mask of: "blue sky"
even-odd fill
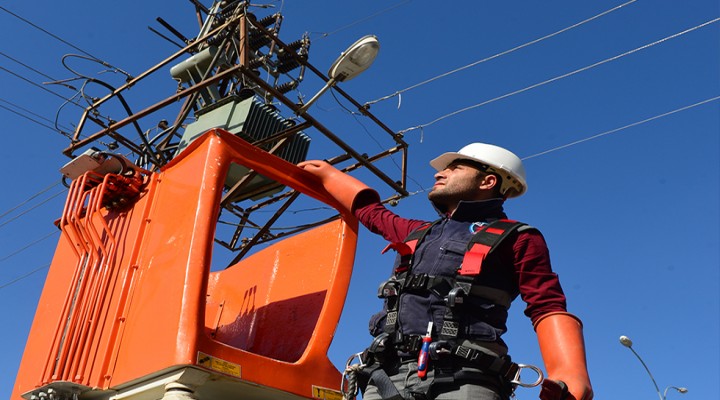
[[[484,141],[507,147],[526,160],[529,193],[505,204],[510,216],[540,228],[549,243],[554,264],[569,299],[569,310],[584,319],[590,371],[597,399],[651,398],[656,390],[641,363],[617,339],[627,334],[652,372],[661,390],[670,385],[688,387],[687,395],[669,391],[668,398],[720,398],[720,215],[720,7],[716,1],[520,1],[486,2],[377,1],[347,2],[312,0],[300,2],[269,2],[275,9],[257,9],[258,16],[281,9],[285,18],[280,37],[288,43],[308,31],[312,40],[310,62],[324,72],[340,52],[364,34],[375,34],[381,42],[381,51],[371,69],[341,87],[362,104],[401,91],[403,95],[372,104],[371,111],[394,131],[404,130],[409,147],[409,191],[418,193],[401,201],[396,212],[420,218],[435,219],[423,191],[431,186],[433,171],[426,162],[440,152],[456,150],[469,142]],[[160,16],[191,37],[198,29],[190,2],[162,1],[87,2],[78,0],[30,2],[7,0],[0,10],[0,119],[3,128],[0,161],[6,174],[0,208],[0,305],[2,360],[0,364],[0,397],[9,395],[57,237],[52,223],[61,213],[64,195],[57,170],[68,161],[61,153],[69,141],[48,127],[57,114],[63,126],[78,122],[81,110],[62,106],[64,100],[33,84],[71,77],[61,64],[62,55],[79,52],[67,42],[136,76],[177,49],[148,30],[148,24],[161,31],[154,18]],[[377,284],[387,276],[393,257],[379,254],[384,242],[362,230],[355,269],[345,309],[330,355],[338,365],[369,342],[365,320],[380,305],[375,296]],[[378,152],[378,146],[390,146],[388,136],[360,117],[350,115],[327,93],[310,110],[313,116],[361,151]],[[519,300],[513,306],[506,340],[516,361],[542,366],[534,334]],[[133,88],[132,106],[137,111],[173,93],[175,85],[167,72],[167,82]],[[330,149],[318,138],[311,148],[311,158],[326,158]],[[90,75],[100,71],[97,65],[72,59],[72,67]],[[309,97],[322,85],[309,78],[300,88]],[[537,398],[537,390],[518,389],[518,399]],[[363,173],[357,173],[387,196],[393,194]],[[68,97],[72,93],[62,88],[42,86]],[[414,86],[465,66],[469,67],[410,89]],[[397,174],[396,164],[387,161],[382,167]]]

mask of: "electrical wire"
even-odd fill
[[[22,21],[36,29],[39,30],[57,40],[82,53],[85,55],[94,59],[103,65],[107,67],[115,70],[127,76],[127,77],[131,77],[130,74],[117,67],[113,66],[106,62],[73,44],[50,32],[36,24],[19,15],[12,12],[6,8],[0,5],[0,10],[5,11],[5,12]]]
[[[340,107],[353,117],[357,124],[361,126],[365,132],[367,136],[371,138],[381,150],[384,148],[378,139],[373,136],[365,125],[358,119],[358,115],[363,115],[353,111],[345,106],[336,95],[334,90],[331,90],[331,94]],[[422,188],[422,185],[418,181],[408,174],[406,173],[407,178],[418,186]],[[402,171],[402,168],[393,157],[389,158],[399,171]]]
[[[0,105],[0,108],[4,109],[8,111],[26,119],[34,123],[54,131],[68,137],[65,133],[58,129],[49,125],[47,125],[41,122],[21,113],[6,106]]]
[[[581,68],[532,85],[494,98],[483,102],[460,109],[437,118],[427,123],[404,129],[398,132],[398,134],[404,134],[410,131],[427,127],[445,119],[459,114],[494,102],[499,100],[504,99],[559,80],[569,77],[632,54],[691,32],[716,22],[720,20],[719,17],[714,19],[672,35],[629,51],[603,60]]]
[[[28,65],[9,55],[1,51],[0,50],[0,55],[1,55],[18,64],[40,75],[53,81],[55,80],[55,79],[44,73]]]
[[[309,32],[315,34],[320,34],[320,38],[314,39],[317,40],[322,39],[339,32],[369,20],[392,10],[412,1],[413,0],[405,0],[396,4],[355,21],[351,23],[336,29],[330,32]]]
[[[37,193],[31,196],[27,199],[23,201],[19,204],[13,207],[6,211],[2,214],[0,214],[0,219],[17,209],[28,203],[39,196],[47,192],[62,183],[59,180],[54,183],[43,189]]]
[[[0,284],[0,289],[2,289],[30,276],[44,269],[46,269],[50,266],[50,262],[29,272],[23,275],[5,283],[1,285]]]
[[[4,67],[0,66],[0,70],[2,70],[16,77],[53,95],[73,104],[79,108],[84,109],[84,107],[77,103],[71,101],[67,98],[53,91],[48,89],[42,85],[38,84],[27,78]]]
[[[43,241],[59,233],[60,232],[56,230],[52,232],[14,251],[0,258],[0,262],[3,262],[8,259],[14,256]]]
[[[649,122],[683,111],[715,101],[720,100],[720,96],[717,96],[686,106],[661,114],[613,129],[582,139],[549,149],[532,155],[521,158],[523,161],[544,155],[573,146],[608,135],[633,127]]]
[[[28,114],[23,114],[18,111],[13,110],[4,106],[0,105],[0,107],[21,116],[34,122],[42,126],[46,127],[64,135],[67,135],[62,130],[65,129],[70,130],[69,128],[65,127],[59,127],[64,129],[61,130],[56,127],[51,127],[40,122],[34,119],[27,116],[29,114],[51,123],[55,124],[57,122],[52,120],[34,112],[19,105],[2,98],[0,98],[0,102],[4,103],[23,111]]]
[[[5,221],[1,223],[0,224],[0,228],[17,219],[35,209],[46,203],[51,200],[66,192],[64,189],[62,191],[58,192],[38,203],[32,207],[24,211]]]
[[[480,64],[500,57],[553,37],[585,24],[608,14],[637,1],[638,0],[632,0],[608,10],[555,32],[523,44],[469,64],[464,66],[439,75],[390,94],[375,100],[370,101],[364,104],[367,106],[389,99],[416,88],[453,74]]]

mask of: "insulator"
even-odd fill
[[[248,45],[252,50],[257,50],[264,46],[269,44],[272,40],[267,36],[263,32],[256,31],[249,34]]]
[[[228,31],[221,31],[216,35],[207,39],[207,43],[212,46],[217,46],[221,44],[221,42],[231,33]]]
[[[275,23],[276,23],[277,19],[277,14],[273,14],[265,17],[257,21],[258,23],[266,28]]]
[[[288,48],[294,51],[296,51],[302,47],[305,43],[305,39],[299,39],[297,40],[292,42],[288,44],[287,45]]]
[[[275,87],[276,90],[281,93],[284,94],[296,88],[298,85],[297,81],[293,80],[282,84]]]
[[[300,64],[297,60],[293,59],[289,59],[285,61],[281,61],[276,70],[279,73],[286,73],[295,69],[299,67],[301,65]]]
[[[258,57],[260,58],[255,58],[249,61],[247,67],[250,69],[256,69],[261,66],[265,64],[265,59],[262,57]]]

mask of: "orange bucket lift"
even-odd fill
[[[204,134],[158,172],[138,171],[134,176],[88,172],[72,182],[59,226],[62,232],[33,323],[11,399],[242,399],[340,399],[341,375],[326,356],[344,304],[355,255],[358,223],[327,194],[313,175],[218,128]],[[341,218],[276,242],[222,271],[210,272],[214,233],[226,175],[234,162],[338,209]]]
[[[345,301],[356,250],[358,221],[324,190],[317,178],[294,165],[306,158],[310,139],[302,132],[312,129],[321,135],[312,139],[341,150],[338,156],[323,155],[332,165],[350,161],[343,172],[364,168],[394,191],[387,203],[408,195],[406,188],[407,143],[336,84],[357,75],[356,50],[371,51],[358,59],[374,58],[378,48],[374,37],[365,37],[343,52],[327,77],[308,62],[309,36],[285,44],[278,36],[283,16],[279,13],[260,18],[249,12],[250,2],[213,1],[210,9],[193,0],[201,31],[180,50],[136,77],[125,73],[118,85],[82,75],[72,78],[112,91],[86,107],[64,153],[73,160],[60,170],[71,181],[66,204],[58,224],[62,233],[43,289],[11,399],[48,400],[292,399],[297,398],[339,400],[342,376],[326,356]],[[390,138],[393,144],[377,153],[361,151],[362,143],[351,146],[306,112],[311,101],[301,105],[287,97],[305,78],[306,74],[331,88]],[[308,196],[340,212],[323,223],[278,228],[274,225],[294,200]],[[136,95],[140,81],[167,71],[178,84],[176,92],[163,99],[154,99],[155,91],[137,97],[148,104],[134,114],[126,100]],[[399,180],[389,177],[375,163],[393,154],[401,155]],[[256,212],[286,199],[264,225],[257,224]],[[215,270],[219,256],[217,244],[234,253],[228,268]],[[174,121],[164,119],[178,107]],[[256,234],[243,238],[245,227]],[[109,115],[126,115],[118,121]],[[132,163],[124,155],[136,157]]]

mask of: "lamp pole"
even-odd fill
[[[666,400],[666,397],[668,389],[672,388],[681,393],[685,393],[689,390],[687,388],[681,387],[670,386],[666,387],[663,393],[661,393],[658,385],[651,372],[646,364],[640,356],[632,347],[633,342],[629,337],[622,335],[624,336],[620,336],[619,340],[622,345],[630,349],[632,352],[641,363],[650,377],[658,395],[660,400]]]

